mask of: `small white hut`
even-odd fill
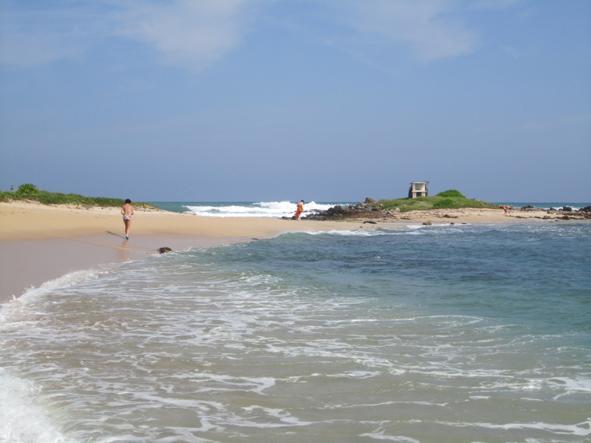
[[[428,195],[428,183],[430,182],[424,181],[417,181],[415,182],[411,182],[408,195],[408,198],[427,197]]]

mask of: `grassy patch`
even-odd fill
[[[460,198],[466,198],[460,191],[453,189],[449,189],[451,190],[443,191],[436,195],[439,197]]]
[[[490,203],[474,199],[467,198],[460,192],[456,190],[448,190],[431,197],[421,197],[413,199],[407,198],[388,200],[379,200],[378,205],[386,210],[399,208],[401,212],[405,212],[418,210],[441,209],[476,208],[496,208],[497,206]]]
[[[35,201],[43,204],[54,205],[64,204],[65,205],[88,206],[111,207],[118,207],[123,205],[124,199],[117,198],[97,197],[90,197],[77,194],[68,193],[68,194],[52,192],[41,190],[31,184],[22,184],[16,191],[6,192],[0,191],[0,201]],[[134,202],[134,205],[138,207],[152,208],[154,206],[140,202]]]

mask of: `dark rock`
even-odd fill
[[[585,207],[580,209],[579,212],[590,213],[591,213],[591,206],[587,206]]]
[[[561,210],[564,212],[572,212],[573,210],[573,208],[568,206],[563,206]]]
[[[158,250],[158,251],[160,254],[164,254],[167,253],[172,252],[172,249],[169,247],[160,247]]]
[[[533,206],[531,205],[527,205],[520,208],[521,211],[533,211],[537,209]]]
[[[373,199],[369,197],[366,197],[364,201],[365,204],[372,205],[376,203],[376,200]]]
[[[332,207],[325,211],[318,211],[312,214],[307,215],[304,219],[317,220],[334,220],[349,219],[372,218],[372,219],[379,218],[383,218],[386,214],[379,206],[362,203],[357,203],[357,204],[346,206],[339,205]]]
[[[364,224],[377,224],[377,222],[375,221],[371,221],[367,220],[362,223]]]
[[[432,222],[430,221],[426,221],[422,223],[423,225],[428,226],[432,225]]]

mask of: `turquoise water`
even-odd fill
[[[582,442],[591,440],[591,223],[549,222],[507,225],[402,226],[393,230],[285,234],[276,238],[227,247],[181,252],[69,275],[26,294],[21,300],[1,307],[0,318],[0,441],[143,441],[372,442]]]

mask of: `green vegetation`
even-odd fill
[[[460,191],[453,189],[449,189],[451,190],[444,191],[437,194],[438,197],[457,198],[466,198]]]
[[[116,198],[96,197],[90,197],[77,194],[68,194],[52,192],[38,189],[35,185],[27,183],[19,186],[17,190],[8,192],[0,191],[0,201],[35,201],[44,204],[64,204],[82,206],[118,207],[125,203],[123,199]],[[143,203],[133,202],[136,207],[151,207],[153,206]]]
[[[475,208],[494,208],[497,206],[490,203],[474,199],[470,199],[466,197],[460,192],[454,189],[450,189],[431,197],[421,197],[413,199],[405,198],[390,200],[380,200],[377,205],[386,210],[399,208],[401,212],[405,212],[417,210],[442,209]]]

